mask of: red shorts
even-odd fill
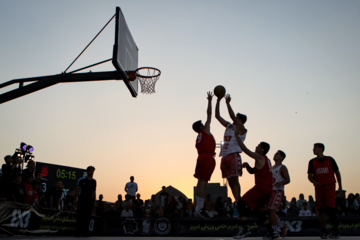
[[[331,184],[320,187],[315,187],[315,194],[316,206],[318,210],[321,210],[326,208],[327,207],[335,208],[336,192],[335,187],[335,183],[333,184]]]
[[[243,195],[242,200],[252,208],[257,210],[264,211],[270,200],[272,192],[272,186],[263,185],[257,184]]]
[[[221,162],[221,166],[220,166],[222,174],[222,178],[228,178],[234,176],[242,176],[242,161],[241,157],[239,153],[233,153],[226,156],[222,157]]]
[[[198,179],[200,179],[204,181],[209,181],[213,172],[215,168],[216,163],[214,158],[213,155],[214,154],[202,154],[198,156],[194,177]]]
[[[273,190],[272,193],[269,203],[267,207],[269,209],[276,211],[278,211],[280,207],[282,200],[284,196],[284,191],[280,190]]]

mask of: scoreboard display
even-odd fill
[[[77,182],[80,177],[86,176],[86,169],[75,168],[73,167],[53,164],[41,162],[36,162],[36,171],[40,171],[42,174],[42,192],[44,193],[56,185],[54,184],[59,180],[61,180],[63,184],[65,192],[76,187]]]

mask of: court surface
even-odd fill
[[[148,237],[144,236],[140,237],[122,236],[110,237],[106,236],[86,237],[59,236],[14,236],[12,237],[6,237],[6,239],[19,239],[24,240],[28,239],[31,240],[35,239],[46,240],[76,240],[80,239],[99,240],[103,239],[110,240],[118,240],[116,239],[123,240],[153,240],[157,239],[164,240],[233,240],[233,237],[164,237],[160,236],[154,237]],[[291,240],[321,240],[320,236],[314,236],[310,237],[287,237],[283,239]],[[356,240],[360,239],[360,236],[344,236],[339,239],[350,240]],[[262,240],[262,237],[248,237],[247,240]],[[278,240],[282,240],[282,238],[278,238]]]

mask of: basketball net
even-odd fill
[[[150,94],[155,93],[155,85],[161,74],[161,71],[158,69],[150,67],[141,67],[143,68],[138,68],[136,71],[136,79],[140,82],[141,88],[141,93],[146,94]]]

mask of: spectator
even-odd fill
[[[39,206],[41,207],[45,207],[47,206],[44,192],[42,190],[43,185],[42,176],[42,172],[40,171],[36,171],[35,174],[33,184],[33,190],[36,191],[37,196],[39,201]]]
[[[126,183],[125,187],[125,191],[131,198],[133,202],[135,202],[136,194],[137,190],[138,192],[138,187],[136,182],[134,182],[134,176],[131,176],[130,178],[130,182]]]
[[[307,204],[307,202],[304,197],[304,195],[305,194],[301,193],[299,194],[299,198],[296,203],[297,207],[298,210],[300,211],[303,207],[303,203],[306,202]]]
[[[131,202],[131,204],[129,203],[125,204],[124,207],[124,208],[121,213],[121,217],[127,218],[131,218],[135,216],[134,215],[132,209],[132,200],[133,199],[129,198],[130,197],[129,195],[128,199],[127,201]]]
[[[118,194],[117,201],[115,203],[115,211],[119,213],[121,213],[122,209],[123,211],[122,202],[123,204],[122,195],[120,194]]]
[[[131,209],[132,211],[134,204],[130,196],[131,195],[126,194],[125,197],[125,199],[122,204],[122,208],[124,211],[127,207],[127,209]]]
[[[184,200],[182,196],[178,196],[180,197],[175,197],[176,204],[175,209],[175,214],[174,212],[175,217],[183,217],[184,215],[184,205],[183,200]]]
[[[309,195],[308,207],[310,211],[311,211],[313,216],[316,215],[317,215],[316,210],[316,203],[312,195]]]
[[[297,202],[295,197],[293,197],[290,202],[289,205],[288,209],[287,210],[287,216],[290,217],[297,217],[299,215],[299,211],[297,207]]]
[[[278,216],[283,216],[283,217],[287,216],[287,213],[289,205],[290,204],[288,200],[287,202],[287,198],[284,194],[284,196],[282,200],[278,214],[280,215]]]
[[[105,212],[106,206],[105,202],[103,200],[103,194],[100,194],[99,196],[99,200],[96,201],[96,215],[100,216]]]
[[[143,205],[142,207],[142,211],[144,214],[144,216],[148,217],[152,216],[150,214],[151,207],[150,200],[148,199],[146,200],[145,200]]]
[[[159,212],[159,217],[166,216],[168,204],[169,195],[166,191],[166,187],[164,186],[163,185],[162,190],[159,195]]]
[[[360,202],[359,193],[356,193],[355,196],[355,198],[359,204],[360,205]],[[359,206],[358,212],[359,217],[360,215],[360,207]]]
[[[61,180],[58,180],[53,188],[51,188],[47,194],[47,196],[48,208],[56,210],[60,210],[62,206],[61,201],[62,201],[63,193],[63,184]]]
[[[312,215],[311,211],[310,210],[309,208],[308,210],[308,204],[305,202],[303,202],[303,206],[301,210],[299,212],[299,217],[311,217]]]
[[[3,183],[3,180],[0,176],[0,202],[4,202],[7,201],[7,192],[10,190],[8,190],[9,188],[8,184],[9,185],[8,183],[7,186],[8,189],[5,190],[5,187]]]
[[[33,190],[33,175],[28,173],[27,174],[23,174],[23,178],[24,178],[23,182],[25,193],[25,203],[29,205],[33,205],[37,207],[39,206],[39,201],[37,196],[37,192]]]
[[[6,155],[4,158],[5,163],[2,166],[2,173],[1,177],[4,183],[11,183],[12,181],[11,177],[12,173],[12,157],[10,155]]]
[[[194,217],[193,216],[194,205],[192,199],[188,199],[185,207],[185,211],[186,215],[185,213],[186,216],[192,218],[190,217]]]
[[[63,199],[63,205],[64,203],[63,210],[65,211],[69,211],[73,212],[76,211],[74,204],[73,205],[75,198],[74,200],[75,193],[75,189],[70,189],[67,193],[65,197]]]
[[[226,216],[224,206],[224,202],[221,196],[220,196],[218,197],[217,198],[214,206],[214,210],[218,213],[218,217],[222,217]]]
[[[212,218],[218,215],[218,213],[216,212],[214,207],[215,205],[211,198],[211,195],[209,194],[207,194],[207,196],[204,202],[204,209],[206,213],[208,216],[208,217]]]
[[[346,198],[346,216],[350,216],[351,217],[357,216],[357,213],[359,209],[359,204],[353,193],[351,193],[348,196],[347,200]]]
[[[144,214],[143,209],[144,202],[141,198],[141,196],[139,192],[138,194],[137,192],[136,197],[134,204],[134,211],[133,211],[135,216],[140,217]]]
[[[10,201],[24,204],[26,200],[24,199],[26,198],[25,189],[22,183],[22,179],[21,174],[22,173],[18,172],[14,176],[13,175],[14,179],[11,185],[10,192],[11,196]]]
[[[176,201],[174,196],[172,195],[170,195],[168,201],[167,211],[166,212],[166,216],[170,217],[174,217],[175,209],[176,211]]]
[[[25,169],[22,172],[22,177],[24,182],[28,176],[31,176],[32,180],[34,180],[35,169],[36,163],[35,165],[35,161],[31,160],[29,160],[27,164]]]
[[[225,202],[224,203],[224,210],[227,217],[232,217],[233,215],[234,209],[234,205],[231,198],[229,197],[227,197]]]
[[[21,174],[21,170],[20,163],[22,162],[17,153],[14,153],[12,157],[12,163],[11,167],[12,173],[11,172],[12,176],[12,180],[16,179],[14,178],[19,176],[17,175],[20,174]]]
[[[153,217],[158,217],[159,215],[159,205],[155,195],[154,193],[151,197],[150,202],[151,207],[150,210],[150,215]]]
[[[4,157],[4,159],[5,163],[2,166],[2,173],[1,177],[2,189],[2,194],[4,198],[8,199],[12,198],[9,196],[11,195],[10,191],[12,182],[13,181],[12,174],[12,157],[9,155],[8,155]]]
[[[346,214],[346,199],[342,196],[345,196],[345,190],[341,195],[338,190],[336,193],[335,205],[336,213],[337,216],[345,216]]]

